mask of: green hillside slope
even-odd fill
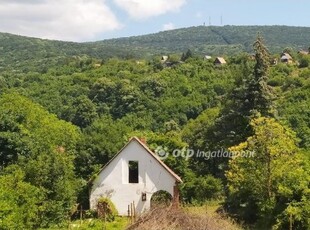
[[[188,48],[199,53],[222,54],[232,53],[240,51],[246,51],[251,52],[252,48],[252,42],[255,38],[258,32],[261,33],[266,40],[266,44],[272,52],[279,52],[287,47],[291,47],[295,49],[300,49],[307,48],[310,44],[310,28],[304,27],[274,26],[225,26],[221,27],[213,26],[199,26],[197,27],[193,27],[174,30],[161,32],[155,34],[107,40],[95,43],[96,45],[101,44],[108,44],[112,46],[118,46],[125,47],[129,49],[136,48],[134,49],[141,48],[148,50],[156,50],[160,53],[167,52],[183,52]]]
[[[252,43],[259,31],[266,38],[266,43],[271,52],[281,52],[284,48],[289,47],[296,49],[307,49],[310,45],[310,28],[306,27],[270,26],[225,26],[221,27],[211,26],[198,26],[161,32],[153,34],[147,35],[105,40],[96,42],[80,43],[45,40],[14,35],[4,33],[0,33],[0,69],[21,69],[25,71],[31,70],[29,66],[39,66],[43,69],[54,65],[66,57],[87,55],[91,57],[103,59],[111,57],[130,58],[146,58],[155,55],[185,52],[188,48],[200,55],[206,54],[215,55],[221,55],[225,54],[229,55],[241,52],[252,52]]]

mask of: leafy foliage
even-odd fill
[[[74,174],[73,158],[75,154],[76,145],[79,138],[79,132],[77,128],[66,122],[58,120],[55,115],[51,115],[40,106],[32,102],[28,99],[15,93],[4,94],[0,97],[1,137],[1,167],[10,168],[5,166],[14,164],[18,165],[18,169],[14,172],[21,187],[17,192],[17,195],[29,186],[29,192],[33,191],[34,195],[39,197],[40,202],[26,192],[24,195],[29,196],[30,208],[34,208],[34,212],[40,210],[40,218],[32,219],[25,219],[25,224],[46,226],[51,223],[55,222],[59,222],[67,218],[68,213],[76,201],[76,196],[78,181]],[[4,193],[9,192],[5,189],[13,189],[13,184],[8,184],[5,188]],[[19,205],[13,200],[7,200],[14,205]],[[3,178],[10,180],[10,177],[5,174]],[[26,206],[28,201],[25,197]]]
[[[309,185],[310,179],[307,164],[304,163],[305,159],[300,154],[296,145],[294,134],[288,129],[282,126],[273,119],[261,117],[253,120],[251,124],[254,130],[254,135],[248,138],[246,142],[230,148],[229,150],[240,153],[228,163],[230,168],[226,175],[228,180],[229,194],[227,204],[232,211],[236,213],[247,221],[252,222],[258,218],[260,224],[264,224],[265,228],[275,224],[278,220],[277,226],[282,228],[289,225],[289,221],[299,229],[306,229],[308,225],[308,219],[309,211],[307,208],[309,200]],[[251,151],[255,153],[254,157],[242,157],[241,151]]]
[[[78,202],[86,209],[88,205],[88,180],[97,174],[99,168],[110,160],[131,136],[145,137],[152,151],[161,148],[171,154],[176,149],[195,152],[192,158],[168,156],[164,161],[184,180],[181,191],[185,202],[199,204],[211,199],[226,198],[227,210],[236,217],[259,226],[287,229],[292,222],[297,229],[306,229],[309,225],[309,173],[310,123],[309,100],[310,70],[307,64],[308,54],[296,54],[296,47],[309,47],[307,28],[276,27],[245,27],[226,26],[222,27],[196,27],[165,32],[147,36],[80,44],[27,38],[0,33],[0,49],[3,53],[0,62],[0,180],[5,186],[0,188],[0,220],[5,229],[19,228],[24,229],[53,226],[60,228],[64,220],[68,220]],[[204,157],[196,153],[215,151],[254,150],[258,154],[253,158]],[[294,59],[291,64],[269,62],[280,58],[275,52],[270,57],[262,38],[258,37],[253,48],[252,43],[259,29],[265,37],[268,49],[273,52],[288,51]],[[206,61],[202,57],[207,54],[225,54],[226,65],[218,66],[213,65],[214,58]],[[161,61],[160,55],[169,55],[168,64]],[[254,48],[255,56],[239,51],[249,51]],[[32,209],[25,211],[24,204]]]
[[[37,225],[39,221],[40,217],[39,208],[41,203],[43,199],[43,195],[39,188],[36,187],[25,181],[25,174],[20,168],[15,165],[11,165],[5,169],[5,171],[1,173],[0,178],[0,185],[1,183],[0,192],[0,215],[1,229],[34,229]]]
[[[104,218],[109,221],[113,221],[118,214],[117,210],[114,205],[112,201],[109,198],[105,197],[101,197],[98,201],[99,212],[103,212],[101,213],[99,213],[99,217]]]

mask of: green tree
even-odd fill
[[[259,34],[257,39],[253,45],[255,53],[255,65],[251,73],[249,73],[249,69],[245,62],[243,65],[243,76],[236,78],[235,84],[236,88],[230,93],[217,121],[215,134],[219,140],[219,146],[227,148],[243,141],[253,133],[250,124],[249,126],[250,119],[258,114],[265,116],[272,116],[274,112],[273,104],[274,96],[272,92],[271,87],[267,85],[268,77],[268,69],[270,61],[268,50],[263,43],[263,39]]]
[[[76,202],[76,194],[78,190],[78,181],[74,172],[73,160],[76,153],[76,145],[80,137],[79,130],[71,124],[60,120],[54,115],[50,114],[39,105],[34,103],[28,99],[15,93],[3,94],[0,98],[0,152],[2,167],[6,167],[9,164],[19,164],[23,171],[25,182],[38,188],[42,197],[40,209],[40,225],[47,226],[52,223],[58,223],[67,218],[68,213],[71,208]]]
[[[80,134],[78,129],[71,124],[60,120],[54,115],[50,114],[39,105],[34,103],[28,99],[15,93],[10,93],[4,94],[0,97],[0,162],[1,166],[16,162],[19,156],[28,157],[37,155],[43,152],[48,152],[53,151],[59,147],[66,149],[66,152],[74,153]]]
[[[125,124],[122,120],[114,120],[109,116],[104,116],[97,119],[89,126],[84,129],[82,138],[79,144],[79,155],[75,159],[75,165],[77,165],[77,174],[87,180],[94,174],[115,155],[128,139],[127,138],[127,134],[132,131],[130,127]]]
[[[82,95],[75,100],[72,106],[75,108],[75,115],[72,121],[74,124],[82,128],[84,128],[91,124],[98,116],[97,111],[96,113],[96,108],[95,104],[87,97],[88,96]]]
[[[230,211],[238,215],[238,217],[250,223],[256,222],[262,228],[268,228],[273,225],[281,226],[281,228],[287,229],[290,222],[294,225],[296,229],[307,229],[309,226],[309,210],[307,210],[309,203],[309,187],[310,177],[307,160],[303,158],[295,143],[296,139],[294,133],[271,118],[260,117],[252,120],[251,123],[254,131],[254,135],[248,138],[247,141],[229,149],[236,155],[229,161],[229,169],[226,173],[228,184],[228,197],[226,201],[226,205]],[[289,214],[293,206],[297,212]]]
[[[40,211],[41,203],[43,200],[43,194],[40,189],[25,181],[25,174],[21,168],[16,165],[11,165],[1,172],[0,177],[0,230],[21,229],[34,229],[38,227],[40,222]]]
[[[188,59],[193,57],[193,56],[192,52],[189,48],[185,54],[183,53],[181,57],[181,61],[186,61]]]
[[[183,184],[181,184],[181,193],[183,198],[186,203],[194,203],[202,204],[207,201],[213,199],[220,199],[223,194],[223,187],[222,182],[221,180],[210,175],[204,176],[198,176],[193,173],[192,174],[188,174]]]
[[[215,144],[217,141],[214,137],[215,122],[218,117],[219,113],[219,108],[211,108],[204,111],[194,120],[190,120],[184,127],[182,131],[182,138],[189,146],[196,153],[200,151],[208,152],[217,150]],[[219,167],[221,164],[220,159],[213,158],[209,159],[205,159],[204,157],[194,157],[188,160],[190,161],[189,167],[195,172],[199,175],[212,174],[215,176],[219,176]]]
[[[269,116],[274,112],[272,106],[273,95],[271,89],[267,84],[268,80],[268,68],[270,64],[270,57],[268,49],[264,45],[263,39],[259,34],[253,46],[255,53],[255,57],[256,63],[254,69],[254,78],[251,79],[249,83],[248,94],[248,99],[251,112],[258,112],[264,116]]]

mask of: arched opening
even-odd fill
[[[169,206],[172,202],[172,195],[166,191],[162,190],[160,190],[154,193],[153,194],[150,201],[151,208],[154,208],[160,206],[165,206],[163,207]]]

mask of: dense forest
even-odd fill
[[[78,203],[87,208],[89,182],[103,165],[109,161],[132,136],[145,137],[152,151],[162,146],[167,153],[179,149],[209,152],[222,150],[236,153],[232,158],[222,157],[174,157],[170,154],[164,161],[185,181],[180,186],[182,204],[200,205],[209,200],[221,200],[223,209],[233,218],[251,229],[310,229],[310,55],[297,53],[299,47],[307,50],[310,45],[309,37],[310,29],[288,27],[285,38],[279,39],[274,35],[284,33],[281,27],[226,27],[200,27],[165,32],[147,36],[129,38],[117,40],[78,44],[21,37],[7,34],[0,34],[1,67],[0,78],[0,229],[33,229],[60,226],[70,219]],[[217,47],[214,53],[221,52],[227,61],[226,65],[214,65],[214,58],[204,60],[202,54],[211,50],[211,46]],[[279,59],[281,54],[274,51],[282,49],[293,57],[292,63],[275,63],[274,58]],[[213,31],[209,38],[215,43],[206,43],[204,49],[199,48],[204,42],[203,33]],[[162,61],[159,54],[170,51],[167,62]],[[242,157],[238,152],[254,152],[253,157]],[[125,46],[129,56],[118,56]],[[186,45],[189,34],[197,39]],[[180,39],[169,44],[170,37],[176,36]],[[256,32],[261,29],[267,43]],[[290,31],[301,31],[297,37]],[[227,46],[237,47],[233,53]],[[158,45],[164,48],[153,52]],[[140,58],[134,54],[144,52]],[[249,36],[241,36],[240,31]]]

